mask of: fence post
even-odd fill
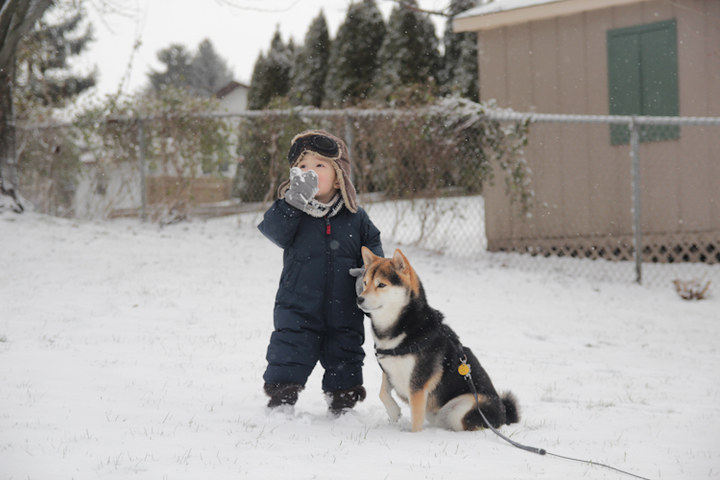
[[[138,155],[140,175],[141,203],[141,219],[144,223],[147,219],[147,203],[146,180],[146,170],[145,147],[144,122],[140,117],[137,121],[138,132],[137,130],[138,140]]]
[[[639,152],[639,126],[633,117],[630,122],[629,126],[630,130],[630,149],[632,176],[632,200],[633,228],[633,238],[635,263],[636,281],[638,284],[642,284],[642,250],[641,225],[640,175]]]
[[[344,116],[345,136],[345,141],[349,152],[350,158],[352,158],[353,142],[353,133],[352,120],[349,114],[346,113]]]
[[[349,159],[354,159],[352,152],[354,147],[353,144],[354,141],[353,136],[353,130],[352,119],[348,113],[346,112],[344,116],[345,138],[345,142],[347,146]],[[354,176],[351,168],[351,176]],[[354,180],[352,177],[350,180],[352,183]]]

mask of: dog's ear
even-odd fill
[[[424,291],[417,275],[407,259],[400,249],[396,249],[391,261],[394,267],[401,275],[406,276],[413,296],[424,298]]]
[[[407,259],[401,251],[400,249],[396,249],[392,258],[392,262],[396,269],[402,273],[408,274],[410,270],[410,265]]]
[[[370,249],[364,246],[361,249],[362,256],[365,268],[366,268],[375,261],[378,257],[375,255],[373,253]]]

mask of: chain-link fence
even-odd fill
[[[554,257],[552,268],[603,277],[657,284],[668,284],[673,281],[688,295],[700,294],[709,281],[720,282],[720,191],[717,187],[720,171],[717,152],[720,147],[720,118],[644,117],[520,114],[507,112],[493,115],[495,119],[511,120],[530,117],[531,125],[526,155],[531,170],[535,200],[531,218],[516,214],[498,192],[487,192],[486,197],[488,250],[522,253],[537,257]],[[517,264],[540,265],[524,256],[511,260]]]
[[[86,127],[74,125],[23,128],[24,144],[44,145],[45,155],[33,155],[33,169],[20,157],[26,195],[52,213],[107,217],[130,215],[158,218],[158,204],[164,216],[211,215],[263,211],[274,198],[278,183],[287,175],[286,153],[292,136],[307,128],[324,128],[346,139],[351,151],[354,181],[362,203],[389,242],[423,248],[458,257],[483,255],[490,262],[626,281],[665,282],[677,280],[694,293],[710,281],[720,285],[720,198],[717,186],[720,175],[720,118],[581,116],[528,114],[486,109],[476,104],[449,104],[413,111],[374,110],[245,112],[240,115],[196,114],[186,131],[152,127],[158,118],[116,118],[110,123],[127,127],[112,134],[123,140],[123,154],[104,141],[99,151],[90,148],[97,133],[76,133]],[[217,129],[220,123],[232,133],[222,147],[231,158],[214,171],[204,168],[212,154],[190,168],[179,167],[176,155],[174,168],[161,167],[161,154],[174,145],[195,145],[166,135],[189,135],[207,128]],[[74,155],[81,159],[73,180],[58,173],[56,166]],[[33,143],[27,140],[33,136],[43,141]]]

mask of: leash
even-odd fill
[[[527,446],[513,440],[504,435],[492,426],[482,411],[480,407],[479,397],[471,376],[471,369],[469,364],[467,364],[467,356],[464,355],[460,358],[461,364],[458,368],[458,373],[463,376],[468,383],[474,396],[477,411],[488,428],[498,436],[515,447],[523,450],[543,456],[547,455],[575,462],[603,467],[617,472],[626,475],[643,480],[650,480],[650,479],[631,473],[609,465],[597,462],[560,455],[550,452],[542,448]]]

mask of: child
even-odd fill
[[[283,268],[274,308],[274,329],[267,352],[268,365],[264,375],[264,391],[271,398],[267,406],[294,405],[318,359],[325,370],[322,383],[332,413],[338,415],[366,398],[362,375],[364,334],[363,315],[356,305],[355,280],[348,270],[362,266],[361,247],[366,246],[379,256],[383,256],[379,230],[373,224],[364,210],[357,205],[355,189],[350,180],[351,168],[347,145],[340,139],[322,130],[311,130],[300,133],[293,139],[289,153],[290,179],[281,184],[278,190],[278,198],[267,212],[258,227],[261,232],[283,250]]]

